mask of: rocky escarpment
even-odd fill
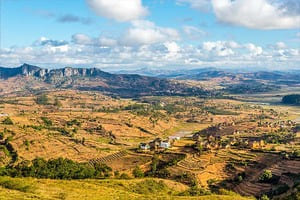
[[[26,64],[16,68],[0,68],[0,79],[8,79],[14,77],[25,77],[34,78],[35,81],[43,82],[56,88],[70,88],[88,91],[100,91],[111,95],[115,95],[123,97],[135,97],[145,95],[182,95],[186,96],[197,95],[207,95],[207,93],[198,87],[193,87],[167,79],[157,78],[131,74],[114,74],[108,73],[96,68],[72,68],[68,67],[59,69],[54,69],[50,70]]]

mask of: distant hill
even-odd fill
[[[293,94],[291,95],[287,95],[283,97],[282,102],[282,103],[286,104],[299,105],[300,105],[300,94]]]
[[[168,70],[157,69],[143,68],[129,71],[129,70],[118,71],[118,73],[135,74],[145,75],[155,77],[161,77],[173,79],[184,80],[208,80],[214,78],[225,78],[245,80],[266,80],[270,81],[279,82],[291,83],[296,82],[300,83],[300,70],[286,71],[262,71],[247,69],[223,69],[211,67],[206,68],[190,69]]]
[[[97,68],[71,68],[69,67],[58,69],[49,70],[27,64],[23,64],[22,66],[15,68],[8,68],[0,67],[0,92],[7,90],[7,86],[12,87],[18,83],[17,89],[23,88],[23,90],[29,90],[34,89],[38,85],[45,89],[52,88],[64,89],[69,88],[88,91],[100,91],[112,95],[123,97],[132,97],[152,95],[178,95],[182,96],[189,95],[206,95],[207,92],[198,87],[191,86],[175,81],[160,78],[144,76],[133,74],[113,74],[105,72]],[[11,80],[11,84],[7,84],[10,82]]]

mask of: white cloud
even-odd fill
[[[287,45],[283,42],[277,42],[275,46],[276,46],[277,49],[283,49],[287,48]]]
[[[88,4],[98,15],[121,22],[129,21],[139,19],[144,16],[147,15],[148,11],[142,4],[142,0],[87,0]]]
[[[300,0],[283,0],[285,1],[277,0],[177,0],[177,3],[181,4],[184,3],[188,3],[193,8],[201,11],[205,10],[206,12],[211,7],[217,18],[220,22],[255,29],[261,29],[265,30],[274,29],[291,29],[300,27]]]
[[[179,52],[180,50],[180,48],[176,42],[167,42],[163,44],[165,45],[164,46],[168,49],[169,53],[171,53],[175,54]]]
[[[248,0],[237,0],[233,1],[229,0],[212,0],[213,9],[219,21],[235,25],[244,26],[249,28],[258,29],[285,29],[296,28],[300,27],[300,14],[289,14],[286,7],[278,3],[271,3],[271,1],[265,0],[254,0],[256,1]]]
[[[202,48],[204,50],[208,52],[206,53],[212,54],[216,56],[222,56],[220,57],[230,56],[235,54],[234,49],[239,48],[239,46],[236,42],[230,41],[217,41],[215,42],[204,42]]]
[[[258,67],[275,69],[276,68],[299,68],[300,58],[300,49],[286,47],[283,49],[274,48],[276,44],[270,45],[264,48],[252,43],[238,43],[234,41],[209,41],[203,42],[200,46],[189,44],[179,44],[175,41],[166,41],[158,43],[147,44],[136,46],[125,46],[113,39],[101,36],[93,38],[85,35],[78,35],[70,39],[66,45],[57,46],[45,45],[35,45],[24,47],[13,47],[0,50],[0,62],[2,66],[17,66],[23,63],[28,63],[46,67],[80,66],[105,68],[110,69],[117,68],[164,67],[166,68],[171,67],[190,67],[213,66],[220,67],[224,66],[231,67]],[[81,42],[75,43],[74,38]]]
[[[202,38],[208,34],[204,31],[196,27],[192,26],[184,26],[183,29],[184,34],[186,35],[188,39],[193,40],[198,40]]]
[[[115,46],[119,43],[118,42],[117,40],[105,37],[100,37],[98,41],[99,41],[100,46],[105,46],[109,47],[111,46]]]
[[[168,53],[166,54],[166,58],[173,59],[179,59],[181,58],[181,54],[180,53],[181,49],[179,45],[175,42],[165,42],[164,45],[167,49]]]
[[[176,29],[169,28],[156,26],[155,24],[149,21],[145,20],[135,20],[131,22],[131,26],[117,39],[101,36],[97,38],[93,38],[87,35],[83,34],[76,34],[72,36],[72,42],[76,44],[81,45],[99,46],[104,47],[122,46],[134,47],[143,45],[147,45],[168,42],[180,40],[180,36]]]
[[[63,46],[67,44],[68,44],[68,42],[61,40],[52,40],[45,37],[41,37],[33,43],[35,44],[33,45],[49,46]]]
[[[84,34],[76,34],[72,36],[72,41],[77,44],[85,45],[89,45],[93,44],[93,40],[88,36]]]
[[[87,45],[96,46],[107,47],[114,46],[118,44],[118,41],[114,39],[106,37],[101,36],[98,38],[92,38],[84,34],[76,34],[72,36],[72,40],[75,44],[82,45]]]
[[[190,4],[191,7],[198,10],[203,11],[208,11],[210,8],[211,7],[210,0],[179,0],[175,1],[179,4],[183,4],[186,3]]]
[[[250,43],[248,44],[245,45],[245,46],[250,52],[252,56],[257,56],[262,54],[263,52],[263,51],[262,47],[254,45],[255,44]]]
[[[121,42],[125,45],[141,45],[158,43],[168,41],[172,41],[177,40],[180,38],[179,33],[175,29],[156,26],[155,24],[149,21],[143,20],[132,21],[132,27],[130,27],[121,40]]]

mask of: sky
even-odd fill
[[[176,69],[188,69],[206,67],[249,69],[254,68],[270,70],[281,70],[300,69],[300,0],[294,0],[135,0],[1,0],[1,23],[0,66],[13,67],[26,63],[48,68],[53,68],[69,66],[74,67],[95,67],[110,70],[127,70],[147,67],[150,68],[171,70]]]

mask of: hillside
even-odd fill
[[[159,179],[148,179],[126,180],[72,180],[70,181],[37,179],[27,178],[16,178],[0,177],[0,199],[11,200],[28,199],[26,200],[35,199],[66,199],[71,200],[75,199],[90,200],[103,200],[126,199],[146,200],[151,199],[151,200],[158,199],[176,199],[183,200],[187,199],[208,200],[228,200],[232,199],[239,200],[246,200],[251,198],[242,197],[233,193],[225,195],[207,195],[199,197],[177,196],[182,192],[186,190],[187,186],[173,181],[165,180],[161,183]]]
[[[46,90],[54,88],[59,89],[76,89],[84,91],[99,91],[109,95],[124,97],[132,97],[152,95],[178,95],[182,96],[189,95],[205,95],[208,93],[198,87],[192,87],[182,83],[165,79],[143,76],[138,75],[112,74],[102,71],[96,68],[66,68],[49,70],[26,64],[16,68],[0,68],[0,95],[2,95],[17,92],[32,92],[42,90],[40,89]]]
[[[227,69],[207,68],[203,68],[187,70],[173,70],[175,71],[152,70],[145,68],[141,68],[143,69],[132,71],[121,71],[121,72],[130,74],[135,73],[143,75],[146,74],[153,77],[160,77],[164,78],[173,79],[184,82],[190,81],[194,82],[194,85],[200,85],[204,88],[208,89],[212,88],[219,89],[219,92],[223,93],[240,94],[251,94],[267,92],[277,91],[285,87],[299,87],[300,83],[300,75],[299,71],[257,71],[249,69]]]
[[[286,104],[299,105],[300,105],[300,94],[293,94],[291,95],[287,95],[282,98],[282,103]]]

